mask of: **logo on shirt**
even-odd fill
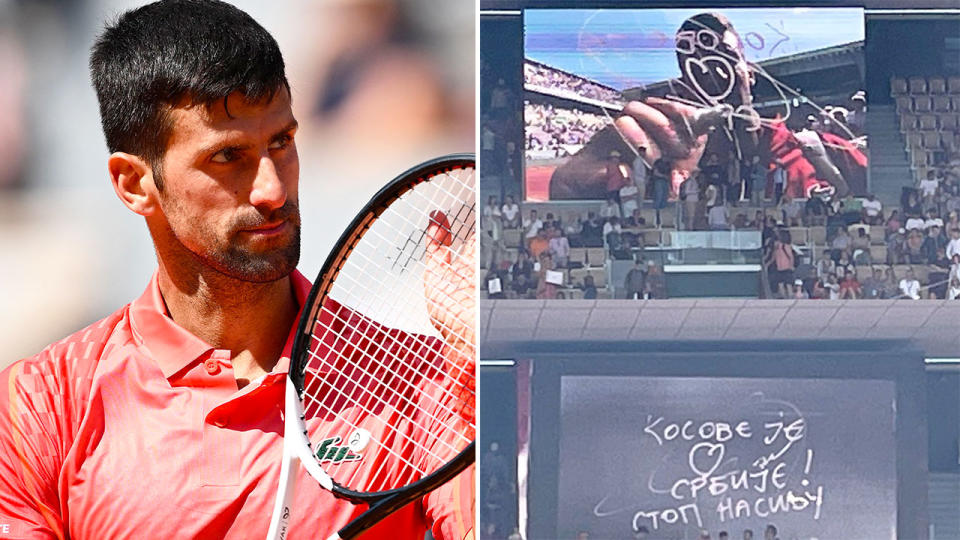
[[[316,456],[320,463],[338,464],[343,462],[358,461],[362,459],[361,455],[352,452],[348,445],[339,445],[342,439],[341,437],[337,436],[320,441],[317,447]]]

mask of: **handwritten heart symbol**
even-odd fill
[[[700,476],[705,477],[712,475],[722,462],[725,452],[725,448],[724,444],[705,442],[701,442],[692,447],[689,454],[689,463],[691,470]],[[706,464],[711,466],[705,469],[699,466]]]

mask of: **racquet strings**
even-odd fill
[[[473,168],[440,173],[406,191],[374,220],[342,261],[334,281],[315,318],[305,364],[303,401],[307,424],[315,417],[322,425],[312,436],[315,453],[330,476],[341,485],[355,491],[376,492],[402,487],[439,469],[473,440],[475,411],[474,348],[472,336],[459,335],[454,323],[431,321],[429,301],[455,306],[463,303],[454,286],[468,278],[471,298],[475,295],[473,268],[475,207]],[[452,339],[443,340],[436,324]],[[470,359],[462,362],[445,361],[451,357]],[[331,441],[326,448],[317,448],[321,441]],[[474,325],[472,312],[466,322]]]

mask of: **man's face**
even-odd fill
[[[226,109],[222,101],[211,107],[176,108],[170,111],[173,130],[162,164],[164,187],[159,196],[161,212],[173,239],[208,267],[234,279],[251,282],[269,282],[285,277],[295,268],[299,259],[300,220],[297,197],[299,170],[298,154],[293,138],[298,126],[292,112],[289,94],[283,89],[269,102],[247,103],[239,93],[229,96]]]

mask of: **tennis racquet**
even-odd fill
[[[267,540],[286,539],[294,513],[312,511],[296,505],[293,495],[300,464],[317,483],[337,497],[355,504],[366,504],[369,508],[329,538],[349,540],[395,511],[444,484],[474,462],[475,416],[475,215],[474,156],[465,154],[437,158],[406,171],[378,192],[353,221],[325,262],[304,306],[291,353],[291,362],[285,395],[283,456],[279,487]]]

